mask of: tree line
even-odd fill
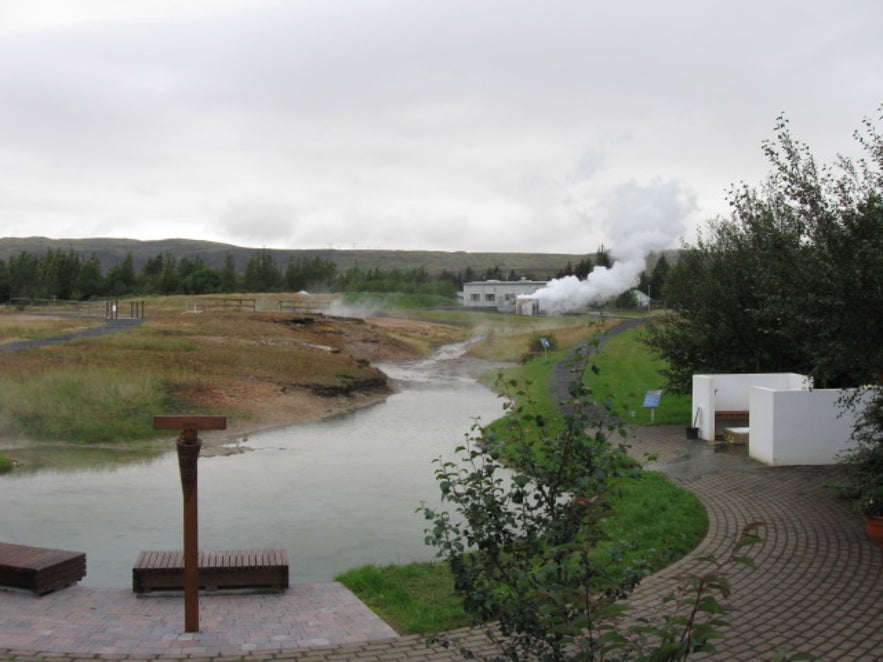
[[[465,282],[480,280],[504,280],[535,279],[531,273],[504,272],[499,266],[478,270],[468,267],[461,271],[442,270],[439,274],[430,274],[423,266],[405,269],[355,266],[340,271],[333,261],[317,257],[292,259],[281,267],[270,249],[256,250],[241,270],[237,267],[233,255],[228,253],[220,269],[208,267],[199,256],[176,257],[170,253],[162,253],[148,259],[140,270],[136,270],[132,253],[127,254],[121,263],[105,270],[94,254],[86,256],[72,250],[48,249],[42,255],[23,251],[17,255],[0,261],[0,302],[16,299],[84,300],[137,295],[205,294],[297,291],[326,292],[395,292],[441,296],[455,298]],[[594,256],[587,256],[575,265],[567,263],[556,276],[576,275],[583,278],[596,266],[610,266],[611,260],[602,246]],[[661,292],[668,265],[663,255],[651,273],[644,274],[638,287],[644,291]],[[634,303],[627,296],[619,304],[627,308]]]

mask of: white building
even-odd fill
[[[463,284],[463,306],[473,308],[493,308],[502,312],[516,312],[516,299],[521,295],[529,295],[546,286],[547,281],[534,281],[530,280],[508,281],[490,280],[468,282]]]

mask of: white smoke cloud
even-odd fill
[[[572,276],[551,280],[547,286],[531,295],[539,300],[541,311],[551,314],[561,314],[582,310],[590,305],[603,303],[636,285],[650,253],[674,247],[676,241],[684,234],[686,217],[696,209],[695,198],[676,181],[662,181],[658,180],[646,185],[629,182],[608,199],[604,219],[611,242],[610,255],[615,261],[612,267],[596,266],[584,281]]]

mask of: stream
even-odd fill
[[[449,460],[477,419],[485,425],[502,414],[501,402],[493,392],[475,381],[476,371],[485,366],[464,357],[466,343],[446,346],[429,358],[404,364],[380,365],[399,390],[382,403],[339,418],[254,434],[243,442],[252,452],[199,459],[199,543],[202,550],[277,547],[288,549],[291,583],[332,580],[337,573],[367,563],[384,564],[431,560],[435,551],[423,543],[425,521],[416,511],[422,501],[439,501],[432,460],[442,455]],[[82,585],[123,587],[131,585],[131,567],[140,551],[182,548],[182,495],[175,451],[149,456],[134,450],[34,444],[29,450],[31,471],[0,475],[0,541],[80,551],[87,553],[87,573]],[[41,468],[40,454],[53,454],[53,463]]]

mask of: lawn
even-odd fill
[[[644,472],[639,479],[627,477],[618,479],[610,497],[614,513],[605,523],[605,531],[609,539],[595,551],[596,558],[621,555],[621,559],[610,566],[613,573],[640,558],[654,571],[680,558],[694,548],[705,535],[708,523],[705,509],[695,495],[675,485],[660,473]],[[451,574],[445,565],[437,563],[402,566],[366,566],[341,574],[337,579],[350,588],[400,633],[429,633],[469,625],[469,619],[454,594]],[[662,363],[651,355],[639,339],[639,331],[630,331],[609,337],[600,353],[592,359],[598,372],[588,371],[588,382],[598,400],[612,400],[616,411],[635,412],[629,419],[634,424],[649,424],[650,413],[640,407],[646,390],[663,387],[659,371]],[[578,325],[570,324],[548,332],[557,334],[559,350],[537,355],[523,365],[505,370],[504,378],[530,384],[525,388],[538,411],[553,412],[557,406],[547,387],[554,364],[568,356],[576,344],[594,337],[602,328],[584,323]],[[510,356],[527,348],[528,339],[535,329],[509,327],[508,332],[494,339],[504,345],[502,350],[479,349],[486,356]],[[689,414],[688,396],[672,396],[665,394],[654,418],[656,423],[681,423]],[[504,427],[496,421],[491,427],[500,432]]]

